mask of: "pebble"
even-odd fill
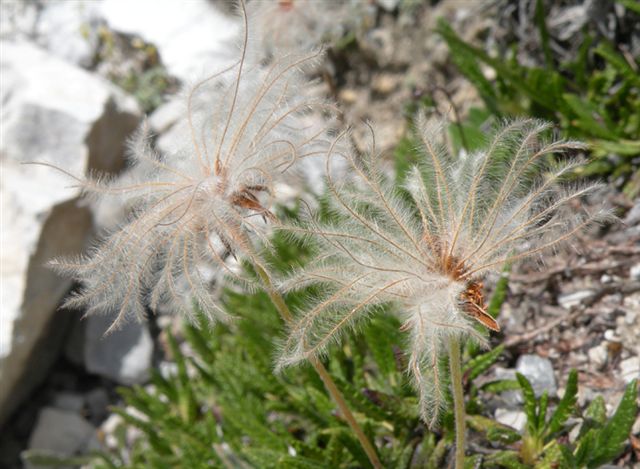
[[[610,342],[620,342],[620,337],[617,336],[614,330],[609,329],[605,331],[604,336],[605,339]]]
[[[100,427],[100,431],[102,443],[109,449],[114,449],[118,448],[119,444],[118,439],[116,436],[116,432],[119,427],[124,424],[124,419],[118,414],[111,414],[102,424]]]
[[[631,433],[635,435],[640,435],[640,415],[638,415],[632,427]]]
[[[603,367],[607,363],[608,354],[607,350],[606,343],[602,343],[597,346],[589,349],[588,354],[589,360],[595,367],[599,369]]]
[[[630,268],[630,276],[632,280],[640,280],[640,263],[635,265]]]
[[[551,397],[557,393],[557,387],[552,365],[549,359],[541,357],[537,355],[523,355],[518,358],[516,366],[516,371],[524,375],[530,381],[535,393],[536,397],[540,397],[546,390]]]
[[[378,5],[382,8],[388,12],[392,12],[397,8],[400,3],[400,0],[377,0]]]
[[[372,90],[382,95],[387,95],[393,91],[398,85],[398,80],[396,76],[389,74],[380,74],[375,77],[372,82]]]
[[[519,408],[523,401],[521,394],[518,390],[511,390],[500,393],[499,398],[505,406],[509,408]],[[516,370],[512,369],[508,369],[497,366],[494,369],[494,375],[496,380],[516,380]]]
[[[148,380],[151,366],[154,345],[148,327],[146,323],[131,322],[124,324],[122,328],[106,336],[105,332],[111,324],[113,318],[105,316],[93,315],[86,319],[86,329],[84,355],[86,368],[89,372],[97,374],[127,385],[143,383]]]
[[[52,406],[60,410],[62,410],[76,413],[80,413],[83,408],[85,403],[85,399],[81,394],[70,392],[58,392],[54,397],[52,402]]]
[[[75,413],[51,407],[45,407],[40,412],[34,429],[31,434],[28,446],[29,450],[40,450],[54,453],[61,456],[71,456],[83,453],[87,450],[97,445],[94,427],[79,415]],[[35,467],[28,464],[27,467]]]
[[[496,420],[500,423],[511,427],[521,433],[523,432],[527,421],[526,414],[522,411],[505,409],[503,408],[497,408],[494,415]]]
[[[640,357],[634,356],[620,362],[621,377],[625,383],[630,383],[634,379],[640,378]]]
[[[355,90],[347,88],[345,88],[339,92],[339,100],[345,104],[347,105],[351,105],[357,102],[358,100],[358,94]]]
[[[109,396],[104,388],[95,388],[86,394],[86,400],[89,413],[92,422],[97,424],[103,420],[108,415]]]
[[[595,294],[592,290],[583,290],[575,292],[566,294],[561,294],[558,298],[558,302],[562,307],[566,309],[570,309],[581,304],[586,300],[593,298]]]

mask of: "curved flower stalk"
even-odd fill
[[[427,123],[423,116],[417,119],[421,160],[410,172],[402,191],[385,178],[378,166],[375,151],[362,160],[350,153],[342,154],[355,177],[353,181],[339,184],[329,179],[329,205],[337,221],[321,221],[312,217],[299,225],[284,228],[292,233],[310,238],[317,248],[313,260],[280,284],[284,291],[300,289],[311,284],[323,287],[324,294],[298,314],[282,347],[279,363],[281,367],[320,356],[347,331],[355,328],[384,306],[393,305],[404,321],[403,328],[408,334],[408,370],[419,393],[421,416],[433,426],[445,401],[440,357],[451,351],[450,345],[470,340],[485,345],[485,336],[476,329],[477,322],[492,330],[500,330],[497,322],[486,313],[482,280],[489,273],[498,272],[504,264],[542,253],[561,244],[592,223],[607,217],[607,211],[578,213],[569,205],[597,189],[597,185],[570,186],[562,183],[563,176],[578,163],[572,160],[557,164],[550,163],[550,155],[582,147],[577,141],[545,141],[550,124],[534,120],[520,120],[508,123],[497,129],[485,151],[454,157],[442,142],[442,127]],[[326,166],[337,156],[330,152]]]
[[[211,291],[212,275],[219,271],[238,276],[225,263],[228,254],[246,256],[255,264],[260,263],[253,254],[252,240],[265,234],[265,220],[273,217],[269,210],[275,184],[298,160],[307,156],[326,153],[329,141],[323,121],[311,125],[303,117],[311,108],[326,107],[325,103],[304,99],[302,89],[307,83],[302,69],[315,61],[320,52],[292,53],[279,57],[266,68],[247,62],[248,48],[253,45],[245,22],[243,45],[239,59],[223,71],[195,85],[186,98],[188,127],[178,150],[170,154],[157,154],[151,149],[145,130],[141,131],[130,146],[130,169],[124,177],[109,181],[94,179],[78,181],[87,195],[102,200],[114,198],[127,207],[130,213],[128,219],[104,238],[88,255],[74,260],[64,259],[53,262],[57,269],[82,281],[83,288],[68,300],[68,306],[87,306],[87,312],[115,313],[114,328],[128,318],[143,318],[148,306],[155,310],[162,303],[185,316],[193,315],[193,301],[214,318],[223,320],[227,317]]]

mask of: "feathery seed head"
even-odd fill
[[[245,20],[245,35],[239,59],[225,70],[195,85],[188,94],[183,141],[178,144],[175,152],[161,155],[154,152],[144,128],[130,145],[131,167],[123,177],[110,181],[91,179],[80,182],[87,195],[102,200],[116,197],[121,200],[130,212],[128,219],[104,238],[88,255],[76,260],[65,259],[54,262],[58,269],[82,281],[84,288],[68,301],[69,306],[87,306],[89,312],[116,312],[115,327],[128,317],[143,318],[148,306],[155,310],[161,303],[187,316],[193,315],[193,300],[207,313],[224,320],[226,316],[211,290],[213,270],[236,275],[225,263],[229,254],[249,256],[255,262],[252,245],[254,236],[265,240],[264,220],[272,218],[269,208],[275,184],[296,161],[307,156],[326,153],[329,142],[326,125],[321,122],[310,125],[302,118],[310,109],[327,107],[324,103],[305,99],[302,90],[306,83],[302,68],[317,58],[320,52],[292,53],[280,57],[265,68],[249,62],[247,48],[252,46]]]
[[[472,340],[484,345],[485,337],[475,328],[476,320],[491,330],[500,330],[497,322],[486,313],[482,280],[489,272],[497,272],[504,264],[541,253],[562,243],[591,223],[607,216],[605,211],[589,214],[568,210],[572,201],[596,189],[596,185],[562,186],[563,176],[577,163],[571,160],[556,164],[550,163],[551,155],[582,147],[578,142],[544,140],[550,124],[533,120],[519,120],[503,124],[492,136],[485,151],[454,157],[443,142],[442,127],[432,125],[419,115],[417,122],[421,162],[410,171],[402,192],[389,182],[378,167],[375,152],[361,159],[350,153],[328,156],[328,162],[339,155],[347,160],[356,180],[339,184],[329,179],[330,207],[337,221],[322,221],[311,217],[300,225],[286,227],[288,231],[311,238],[317,247],[315,256],[310,263],[282,282],[282,289],[291,290],[314,284],[322,286],[325,292],[299,315],[283,345],[279,366],[286,366],[321,354],[348,329],[355,327],[383,305],[394,305],[404,321],[403,328],[409,335],[409,371],[419,392],[422,417],[433,426],[444,401],[439,361],[451,339]]]

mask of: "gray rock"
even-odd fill
[[[86,394],[85,399],[86,399],[87,407],[91,422],[98,425],[108,415],[109,397],[105,389],[101,388],[95,388]]]
[[[85,399],[81,394],[70,392],[58,392],[54,397],[52,404],[52,406],[59,410],[68,411],[74,413],[79,414],[83,408],[85,403]]]
[[[83,453],[88,449],[96,445],[95,428],[80,416],[75,413],[45,406],[40,412],[35,426],[30,437],[28,447],[30,451],[45,451],[61,456],[71,456]],[[27,464],[27,468],[41,467]]]
[[[519,391],[515,390],[511,390],[500,393],[499,398],[506,407],[513,408],[519,407],[522,404],[523,400],[521,395]],[[509,369],[496,366],[494,369],[494,375],[496,380],[516,380],[516,371],[513,369]]]
[[[235,38],[239,30],[239,18],[233,18],[225,15],[210,2],[203,0],[192,0],[185,2],[177,2],[173,0],[137,0],[133,2],[123,2],[119,0],[103,0],[100,13],[112,29],[124,33],[138,35],[158,48],[163,63],[171,74],[185,81],[190,81],[214,73],[228,63],[231,40]],[[153,21],[149,21],[149,14],[153,14]]]
[[[557,392],[557,387],[552,365],[548,359],[535,355],[523,355],[518,358],[515,370],[525,376],[530,382],[533,388],[536,397],[540,397],[544,391],[548,392],[549,396],[555,396]]]
[[[71,187],[72,179],[50,167],[27,165],[21,163],[35,161],[54,165],[81,177],[89,170],[114,171],[123,166],[124,140],[138,125],[139,112],[135,102],[109,83],[65,62],[30,44],[0,40],[1,101],[0,152],[3,167],[0,176],[0,208],[4,218],[12,223],[2,223],[1,232],[2,254],[0,309],[0,426],[7,416],[42,378],[56,355],[65,332],[68,314],[57,313],[55,327],[50,327],[58,304],[71,286],[71,280],[59,278],[45,263],[55,257],[71,255],[81,251],[92,229],[92,218],[89,209],[78,203],[79,189]],[[47,345],[50,349],[42,353],[42,342],[51,337],[57,338]]]
[[[127,385],[144,383],[149,377],[149,371],[152,362],[153,348],[153,342],[146,323],[129,322],[123,325],[121,329],[115,331],[105,336],[105,332],[112,323],[113,318],[105,316],[94,315],[87,318],[84,353],[85,368],[89,371]]]

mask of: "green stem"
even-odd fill
[[[460,343],[458,338],[452,338],[449,343],[449,357],[453,394],[456,438],[455,459],[455,469],[463,469],[464,465],[465,449],[465,432],[466,428],[465,421],[465,405],[463,392],[462,379],[461,358]]]
[[[342,394],[324,366],[321,362],[314,358],[309,360],[323,382],[327,390],[337,405],[341,413],[355,434],[373,467],[379,469],[383,468],[375,449],[356,420],[353,414],[349,408]],[[274,305],[285,322],[289,323],[293,320],[293,316],[280,293],[274,287],[268,274],[261,266],[256,264],[254,267],[262,281],[266,291]]]

